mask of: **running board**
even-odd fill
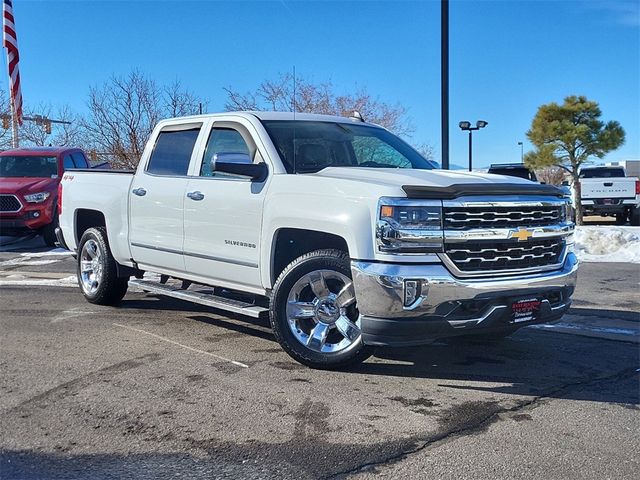
[[[250,303],[206,293],[182,289],[181,287],[158,283],[146,280],[131,279],[128,285],[137,287],[146,292],[170,297],[214,308],[248,316],[258,318],[264,315],[268,312],[268,308],[263,307]]]

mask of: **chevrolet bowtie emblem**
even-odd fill
[[[509,235],[509,238],[517,238],[518,241],[526,241],[533,236],[533,232],[527,229],[521,227],[517,230],[512,230]]]

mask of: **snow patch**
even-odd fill
[[[17,265],[24,266],[32,266],[45,265],[59,262],[60,260],[53,259],[45,260],[34,260],[28,261],[21,258],[0,262],[0,267],[13,266]]]
[[[20,275],[11,275],[0,281],[0,287],[5,286],[45,286],[68,287],[78,287],[77,276],[73,275],[59,279],[40,279],[26,278]]]
[[[575,252],[579,259],[584,262],[607,262],[640,263],[640,227],[616,226],[581,226],[576,228],[574,236],[575,242]]]

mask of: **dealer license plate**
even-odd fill
[[[533,320],[539,311],[542,301],[537,298],[526,298],[517,300],[512,303],[512,322],[516,323]]]

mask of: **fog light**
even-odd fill
[[[409,306],[413,304],[420,295],[420,282],[416,280],[405,280],[404,285],[404,306]]]

